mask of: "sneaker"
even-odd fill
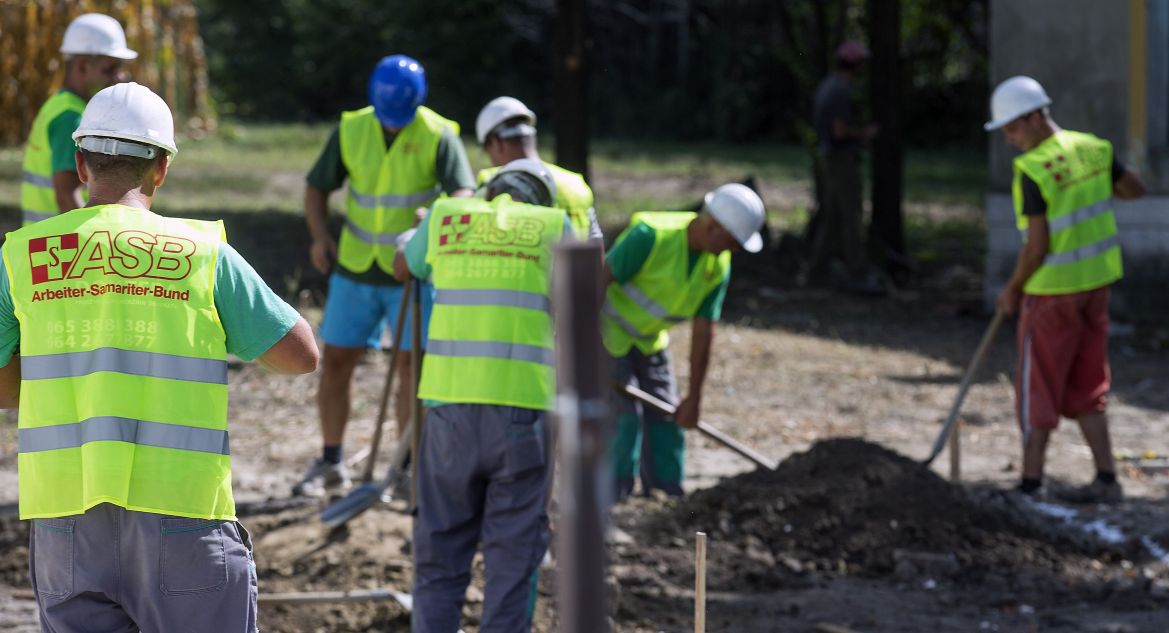
[[[1119,503],[1124,499],[1123,490],[1119,482],[1105,483],[1099,480],[1095,480],[1089,484],[1059,492],[1060,499],[1071,503],[1086,504],[1106,504]]]
[[[347,466],[343,463],[334,464],[318,458],[313,463],[302,479],[293,486],[292,491],[293,496],[300,496],[323,497],[329,490],[349,488],[350,484],[350,477]]]

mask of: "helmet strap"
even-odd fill
[[[80,139],[77,144],[82,150],[117,156],[117,155],[130,156],[148,159],[154,159],[158,154],[158,148],[143,144],[113,138],[88,136]]]

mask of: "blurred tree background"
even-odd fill
[[[556,0],[348,0],[342,3],[301,0],[197,0],[212,86],[221,116],[266,122],[335,120],[341,110],[365,104],[366,77],[380,56],[400,52],[417,57],[426,68],[431,88],[428,103],[469,130],[481,105],[494,96],[509,94],[522,99],[541,115],[544,126],[554,121],[551,84]],[[867,21],[865,0],[593,0],[589,3],[591,70],[591,131],[597,137],[626,139],[809,142],[811,97],[819,80],[831,70],[834,48],[845,39],[865,40]],[[986,146],[980,123],[984,119],[988,93],[987,0],[901,0],[902,117],[906,143],[914,147]]]

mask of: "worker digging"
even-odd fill
[[[1126,366],[1110,363],[1118,304],[1129,310],[1124,214],[1166,182],[1140,144],[1156,133],[1163,91],[1132,91],[1128,138],[1072,109],[1071,88],[1017,60],[982,64],[997,79],[988,95],[964,83],[945,98],[976,96],[983,132],[1001,131],[1011,162],[991,160],[991,178],[1008,179],[1014,252],[1001,280],[988,276],[956,300],[928,257],[904,279],[884,274],[911,259],[874,228],[888,206],[864,198],[867,167],[877,186],[890,141],[911,134],[881,111],[883,73],[906,54],[878,39],[882,2],[862,11],[868,44],[850,9],[811,46],[786,29],[804,64],[781,89],[800,90],[818,211],[802,239],[785,230],[813,204],[805,190],[794,203],[777,163],[744,149],[722,163],[717,150],[674,166],[676,147],[607,146],[598,171],[573,156],[574,107],[604,132],[627,115],[597,107],[619,91],[580,96],[562,83],[576,71],[610,89],[617,56],[589,66],[590,39],[624,28],[600,19],[588,37],[557,21],[554,83],[498,74],[531,51],[485,49],[476,61],[404,22],[370,40],[351,36],[368,64],[288,66],[339,80],[300,111],[332,119],[299,140],[272,132],[262,191],[292,196],[305,221],[259,207],[252,240],[271,251],[284,292],[236,237],[230,206],[205,211],[193,190],[236,187],[220,153],[178,162],[189,88],[155,66],[176,51],[150,24],[194,5],[101,15],[68,3],[53,40],[59,84],[39,94],[20,157],[18,213],[0,251],[0,407],[15,410],[13,516],[0,504],[0,628],[19,633],[337,631],[412,631],[416,633],[880,631],[1164,631],[1169,613],[1169,535],[1156,422],[1167,421],[1162,358],[1120,343]],[[676,109],[705,110],[686,96],[702,22],[687,7],[632,53],[657,66],[656,47],[678,48]],[[689,115],[724,140],[750,136],[732,102],[770,99],[737,83],[739,49],[726,49],[713,67],[721,110]],[[1167,12],[1135,2],[1148,33],[1164,35]],[[919,34],[933,5],[916,5],[894,21]],[[949,234],[910,223],[914,249]],[[201,9],[219,29],[237,7]],[[657,180],[621,170],[636,161],[653,163]],[[1080,435],[1053,433],[1063,418],[1077,421]],[[949,447],[950,481],[932,462]],[[650,23],[660,16],[642,9],[620,19]],[[1092,479],[1068,483],[1091,457]],[[464,38],[466,14],[444,27]],[[861,83],[874,90],[867,106],[854,93]],[[976,350],[959,381],[954,365]],[[1165,70],[1134,63],[1132,76]],[[990,211],[977,230],[997,231]]]

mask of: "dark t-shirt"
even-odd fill
[[[855,116],[851,83],[844,78],[835,73],[822,81],[816,91],[813,107],[813,123],[818,141],[818,148],[825,153],[858,147],[858,142],[853,139],[836,140],[833,135],[833,121],[840,120],[850,127],[855,127]]]
[[[1025,174],[1021,174],[1021,184],[1020,182],[1023,198],[1023,214],[1028,216],[1045,215],[1047,210],[1047,204],[1037,183]],[[1114,154],[1111,170],[1111,177],[1114,184],[1122,177],[1126,170],[1125,165],[1117,159]]]

